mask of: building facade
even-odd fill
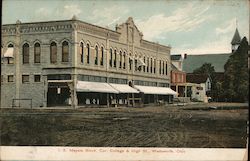
[[[32,103],[32,107],[43,107],[52,106],[69,105],[73,107],[89,105],[103,105],[120,104],[133,105],[137,102],[144,103],[154,103],[161,98],[167,102],[172,96],[174,91],[164,92],[162,94],[151,91],[156,88],[160,91],[169,90],[171,65],[170,54],[170,47],[143,40],[143,35],[135,25],[131,17],[124,23],[116,26],[116,30],[111,30],[80,21],[74,17],[70,20],[29,23],[22,23],[18,20],[16,24],[2,25],[2,53],[1,57],[2,69],[1,82],[2,86],[1,95],[1,107],[18,106]],[[143,91],[145,86],[152,88],[148,91]]]

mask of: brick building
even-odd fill
[[[73,108],[80,106],[95,105],[99,106],[144,104],[155,103],[161,100],[168,102],[172,97],[176,93],[169,88],[170,84],[170,72],[171,68],[170,51],[170,47],[147,41],[143,39],[143,35],[135,25],[131,17],[124,23],[116,26],[115,31],[80,21],[74,17],[70,20],[27,23],[22,23],[18,21],[14,24],[2,25],[2,48],[1,61],[2,65],[1,86],[1,107],[20,106],[27,106],[31,101],[33,107],[62,106],[69,105]]]

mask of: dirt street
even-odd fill
[[[248,111],[247,107],[243,105],[220,105],[210,104],[209,106],[199,105],[158,107],[130,108],[82,108],[74,110],[70,109],[1,109],[1,145],[46,145],[69,146],[120,147],[173,147],[214,148],[219,147],[233,148],[242,147],[246,147]]]

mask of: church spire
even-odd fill
[[[233,38],[231,42],[232,45],[239,44],[240,44],[241,40],[241,38],[239,34],[237,27],[236,30],[234,34]]]
[[[237,50],[239,46],[241,41],[241,37],[240,36],[237,27],[236,30],[234,34],[233,38],[231,42],[232,48],[232,52],[236,51]]]

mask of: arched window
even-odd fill
[[[116,49],[114,52],[114,67],[116,67],[117,55]]]
[[[134,68],[135,66],[135,71],[139,70],[138,69],[138,65],[137,67],[138,63],[137,57],[133,60],[135,61]]]
[[[162,70],[161,67],[162,69],[161,60],[159,60],[159,61],[159,73],[160,75]]]
[[[165,75],[169,74],[168,73],[168,65],[166,60],[165,69],[165,73],[166,71]]]
[[[87,46],[87,64],[90,64],[90,47],[88,43]]]
[[[6,57],[7,59],[7,64],[13,64],[14,62],[14,49],[12,48],[14,48],[13,44],[9,44],[8,46],[9,47],[7,48],[12,50],[12,57]]]
[[[120,58],[119,67],[120,68],[122,68],[122,51],[120,51],[119,58]]]
[[[112,49],[110,49],[110,59],[109,64],[111,68],[112,66],[112,57],[113,53],[112,55]]]
[[[132,70],[132,66],[133,60],[131,58],[131,52],[129,55],[129,70]]]
[[[50,62],[52,63],[56,63],[57,61],[57,44],[54,42],[53,41],[50,45]]]
[[[156,59],[154,59],[154,73],[156,73]]]
[[[149,58],[147,58],[147,72],[149,72],[149,64],[150,66],[149,62]]]
[[[126,69],[126,53],[124,51],[124,55],[122,56],[124,56],[123,69]]]
[[[95,49],[95,65],[98,65],[98,46],[96,46]]]
[[[13,48],[14,47],[13,44],[9,44],[8,47],[9,48]]]
[[[164,71],[165,65],[163,64],[165,64],[163,60],[162,65],[162,73],[164,76]]]
[[[84,63],[84,45],[81,41],[80,46],[80,60],[83,65]]]
[[[143,72],[145,72],[146,66],[145,64],[143,67]],[[145,55],[143,60],[146,65],[146,60]]]
[[[39,43],[35,43],[34,48],[34,63],[40,63],[41,52],[41,48]]]
[[[153,71],[153,59],[151,57],[150,66],[150,73],[154,72]]]
[[[62,44],[62,62],[68,62],[69,60],[69,45],[67,41],[64,41]]]
[[[104,66],[103,65],[104,57],[104,49],[105,48],[101,47],[101,52],[100,65]]]
[[[28,64],[29,62],[29,46],[26,42],[23,46],[23,64]]]

